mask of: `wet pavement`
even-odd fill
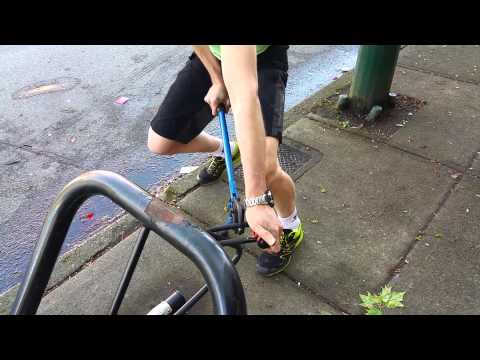
[[[145,188],[168,181],[178,175],[180,167],[201,164],[206,155],[155,156],[149,153],[145,143],[149,123],[179,69],[183,66],[191,50],[189,46],[170,46],[4,46],[0,48],[0,167],[0,293],[19,282],[40,232],[44,217],[57,193],[72,179],[84,172],[99,169],[117,172]],[[293,45],[290,51],[290,74],[286,100],[286,110],[329,83],[344,70],[354,67],[357,46]],[[67,250],[121,214],[121,210],[104,197],[93,197],[82,206],[71,227],[62,252]],[[113,104],[119,96],[127,96],[130,100],[123,105]],[[206,130],[218,135],[217,123],[213,121]],[[233,134],[231,118],[230,125]]]

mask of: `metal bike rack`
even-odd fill
[[[128,264],[112,307],[112,313],[116,313],[125,292],[149,231],[153,231],[185,255],[198,267],[206,281],[206,285],[199,291],[204,295],[208,289],[211,293],[215,314],[222,315],[241,315],[247,313],[244,291],[238,274],[234,266],[242,252],[239,247],[235,260],[231,261],[219,243],[207,232],[190,223],[181,216],[172,212],[159,200],[118,174],[105,171],[94,171],[83,174],[69,183],[56,198],[47,215],[39,240],[36,245],[30,264],[16,297],[11,313],[27,315],[36,313],[71,223],[79,207],[89,198],[96,195],[103,195],[124,209],[141,222],[144,226]]]

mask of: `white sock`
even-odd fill
[[[211,153],[212,156],[219,157],[225,157],[223,142],[224,141],[221,141],[219,147],[215,151]],[[235,144],[234,142],[230,142],[230,146],[231,152],[232,154],[235,146]]]
[[[223,147],[223,143],[221,140],[220,143],[219,147],[215,151],[211,153],[212,156],[219,157],[224,157]]]
[[[297,213],[297,209],[295,208],[293,213],[288,217],[287,218],[283,218],[279,216],[279,220],[284,230],[285,229],[292,230],[297,228],[300,224],[300,219]]]

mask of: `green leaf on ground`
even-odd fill
[[[372,296],[368,291],[367,295],[360,294],[360,297],[362,301],[361,306],[367,308],[367,309],[372,307],[376,304],[375,303],[372,298]]]
[[[406,292],[400,292],[392,291],[392,287],[388,286],[384,286],[381,290],[379,294],[372,294],[367,291],[367,295],[361,294],[359,296],[362,301],[363,302],[359,305],[367,309],[366,315],[382,315],[385,308],[390,309],[399,308],[404,307],[403,303],[403,299]]]
[[[369,309],[366,314],[369,315],[383,315],[383,313],[380,309],[376,308],[371,308],[373,309]]]
[[[390,297],[392,288],[388,286],[386,286],[382,288],[381,291],[380,295],[382,298],[383,299]]]

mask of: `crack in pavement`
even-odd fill
[[[430,225],[436,216],[441,210],[450,197],[455,191],[462,181],[465,175],[464,173],[457,178],[445,193],[440,201],[438,206],[427,219],[425,224],[421,226],[417,234],[423,233]],[[406,265],[405,261],[410,253],[412,252],[419,242],[415,238],[409,246],[406,251],[397,264],[392,270],[385,280],[382,284],[385,285],[389,283],[398,275],[402,268]],[[478,152],[480,152],[480,147],[478,151],[473,154],[466,168],[472,167],[475,160]]]
[[[480,86],[480,82],[476,82],[471,80],[464,80],[450,76],[450,75],[431,70],[427,70],[420,68],[416,67],[413,65],[406,65],[400,64],[396,66],[402,68],[403,68],[408,70],[421,72],[428,75],[432,74],[436,76],[455,81],[462,83],[471,84],[471,85]]]
[[[12,147],[18,150],[23,151],[39,156],[44,156],[57,162],[61,164],[74,167],[81,170],[85,170],[81,166],[77,165],[74,160],[52,152],[44,150],[35,150],[32,146],[24,144],[20,146],[9,143],[8,142],[0,141],[0,145],[3,145],[7,146]]]

